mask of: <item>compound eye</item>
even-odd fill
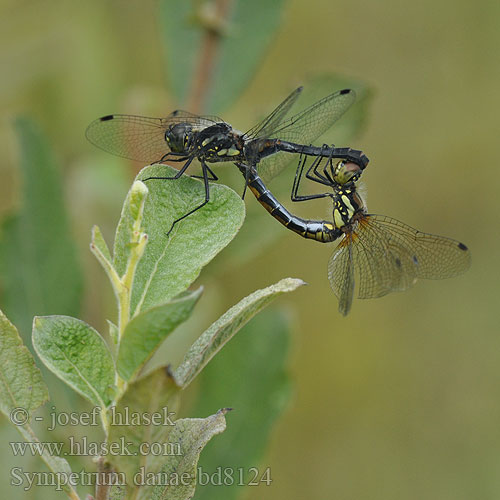
[[[344,184],[352,180],[356,180],[361,173],[361,168],[353,162],[347,162],[342,160],[337,163],[335,168],[334,175],[334,180],[340,184]]]

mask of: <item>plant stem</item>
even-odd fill
[[[200,21],[205,31],[202,43],[197,66],[195,70],[187,106],[193,112],[200,113],[203,109],[207,91],[210,87],[210,82],[212,78],[217,52],[222,33],[222,29],[232,0],[215,0],[215,11],[211,19],[200,15]]]
[[[144,252],[148,238],[146,234],[138,231],[134,231],[131,244],[131,252],[125,273],[120,280],[120,286],[118,294],[118,307],[119,311],[118,328],[119,342],[124,332],[126,327],[130,320],[130,314],[131,296],[133,281],[137,266]],[[117,400],[126,388],[126,382],[116,373],[116,385],[118,389]]]
[[[95,500],[108,500],[108,497],[111,483],[110,479],[113,473],[109,465],[104,462],[104,458],[102,456],[98,458],[98,478],[105,477],[105,481],[102,481],[102,484],[98,481],[96,485]]]

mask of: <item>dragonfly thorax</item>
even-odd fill
[[[232,128],[225,122],[220,122],[205,128],[197,133],[194,145],[195,150],[197,155],[208,161],[221,161],[234,160],[241,154],[242,146],[242,141],[240,135],[234,132]]]
[[[165,139],[172,152],[177,153],[184,153],[188,152],[193,142],[193,138],[194,134],[192,125],[185,122],[183,123],[177,123],[169,126],[165,132]]]
[[[347,183],[349,184],[339,188],[333,197],[333,220],[336,227],[341,228],[350,224],[354,216],[359,213],[364,211],[364,205],[363,201],[357,192],[354,183]]]

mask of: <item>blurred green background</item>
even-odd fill
[[[196,321],[204,328],[238,299],[285,276],[300,277],[310,284],[280,301],[293,311],[294,332],[289,363],[293,394],[289,408],[276,425],[263,466],[272,468],[273,485],[247,489],[247,498],[265,500],[314,498],[357,499],[497,499],[500,495],[500,414],[499,227],[497,218],[500,174],[496,165],[500,101],[500,2],[493,0],[423,0],[419,2],[336,0],[291,0],[285,3],[280,25],[248,85],[233,106],[225,110],[212,109],[242,131],[249,128],[294,88],[316,74],[335,73],[369,86],[373,96],[363,132],[348,144],[366,152],[371,161],[364,175],[369,211],[395,217],[414,227],[464,241],[472,251],[472,268],[464,275],[449,281],[420,282],[410,291],[375,300],[356,300],[347,319],[340,316],[326,277],[327,261],[334,247],[299,239],[267,216],[250,195],[246,199],[249,215],[240,235],[204,272],[199,281],[207,286]],[[0,104],[1,108],[0,215],[2,219],[20,206],[19,152],[11,121],[18,115],[31,115],[45,133],[61,168],[72,231],[85,272],[85,291],[82,318],[101,330],[112,313],[112,293],[88,249],[91,225],[98,223],[110,242],[123,197],[138,166],[94,149],[84,138],[84,129],[95,117],[114,112],[163,116],[179,105],[169,90],[165,46],[158,1],[0,1]],[[296,213],[315,218],[329,217],[329,205],[314,202],[293,208]],[[172,352],[185,348],[199,331],[185,329],[171,340]],[[290,169],[276,182],[283,199],[288,199],[293,173]],[[235,190],[242,191],[240,178],[221,172]],[[239,239],[254,242],[249,253],[237,251]],[[253,215],[264,213],[252,227]]]

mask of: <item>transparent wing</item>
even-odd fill
[[[359,223],[355,231],[354,254],[355,265],[359,276],[359,298],[373,298],[380,297],[394,291],[402,291],[407,289],[415,283],[417,275],[417,264],[415,258],[415,253],[412,242],[387,233],[376,224],[376,219],[366,215]]]
[[[328,269],[328,277],[332,288],[339,300],[339,309],[344,315],[348,312],[352,301],[355,272],[359,279],[359,298],[377,298],[392,292],[408,290],[415,282],[417,278],[438,279],[453,277],[466,271],[470,265],[470,252],[464,244],[449,238],[420,232],[397,220],[386,216],[376,215],[366,215],[358,221],[352,232],[345,235],[330,259]]]
[[[169,115],[164,119],[169,125],[173,123],[189,123],[196,129],[202,129],[217,123],[225,122],[220,117],[213,115],[197,115],[186,111],[180,110],[175,110]]]
[[[426,279],[442,279],[456,276],[464,272],[469,268],[471,260],[470,253],[465,244],[450,238],[421,232],[395,219],[385,216],[369,215],[370,224],[375,225],[385,235],[385,239],[397,242],[410,253],[412,258],[416,260],[416,277]]]
[[[267,137],[277,128],[302,92],[303,87],[298,87],[270,114],[262,121],[251,129],[245,134],[245,138],[251,139],[263,137]]]
[[[345,89],[329,95],[287,120],[281,122],[272,130],[268,130],[267,138],[308,145],[324,133],[336,122],[355,101],[355,94],[353,90]],[[258,167],[259,172],[264,181],[268,181],[281,172],[292,158],[292,153],[280,152],[269,156],[260,161]]]
[[[152,163],[161,160],[163,156],[169,153],[170,149],[165,140],[165,132],[171,124],[188,122],[196,129],[202,129],[221,120],[219,118],[210,116],[204,117],[178,110],[173,112],[167,118],[152,118],[130,115],[117,114],[105,116],[96,120],[89,125],[86,131],[86,137],[94,145],[112,154],[134,160]]]
[[[354,264],[352,252],[352,246],[351,235],[347,234],[343,238],[330,258],[328,265],[328,278],[332,289],[339,300],[339,312],[344,316],[348,314],[352,304],[354,293]]]

